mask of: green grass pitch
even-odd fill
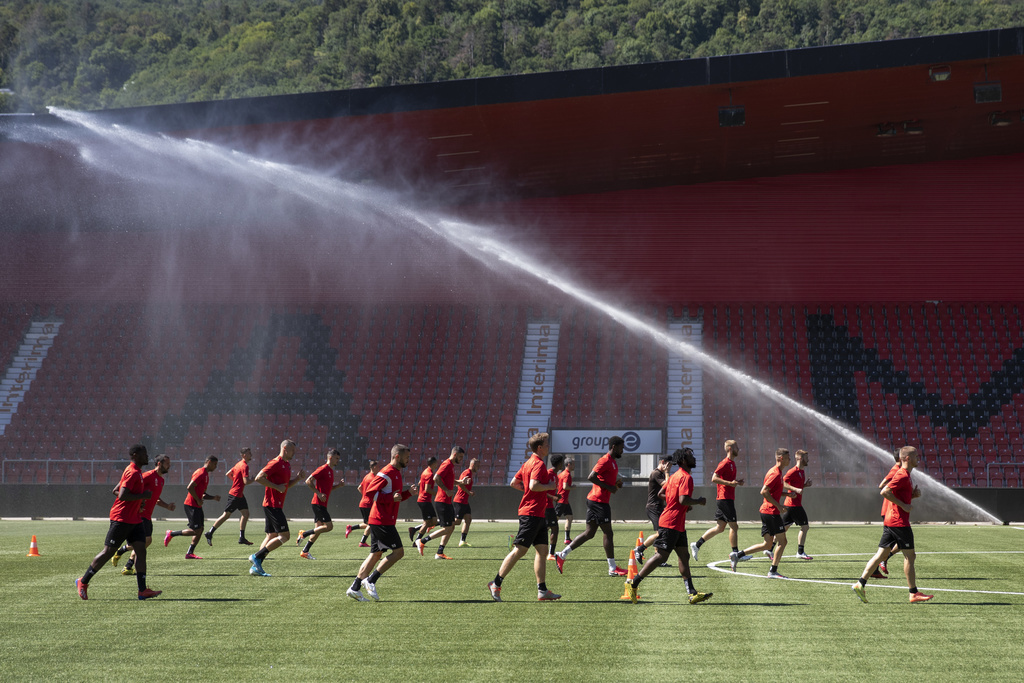
[[[548,563],[548,587],[564,596],[560,602],[538,603],[530,553],[506,578],[502,604],[492,603],[486,588],[506,551],[513,524],[475,522],[468,540],[476,547],[447,549],[451,562],[421,556],[414,549],[378,582],[381,603],[356,603],[344,593],[365,553],[355,532],[347,541],[341,530],[322,536],[314,548],[315,561],[301,560],[294,542],[274,552],[264,564],[272,578],[249,577],[247,551],[237,544],[233,519],[215,536],[215,546],[199,545],[203,561],[186,561],[184,538],[162,547],[164,523],[158,522],[150,556],[149,585],[164,594],[145,602],[137,601],[135,581],[107,565],[91,582],[89,601],[80,601],[72,584],[101,546],[107,523],[90,521],[0,521],[0,680],[203,680],[598,681],[889,680],[1019,680],[1024,626],[1024,530],[1013,527],[969,526],[916,526],[919,587],[937,595],[931,603],[908,605],[901,561],[892,563],[890,578],[868,583],[869,604],[860,604],[849,588],[881,537],[879,525],[814,525],[806,546],[814,561],[794,560],[795,533],[779,571],[803,582],[766,580],[767,561],[760,558],[740,564],[737,574],[707,568],[707,563],[725,560],[728,551],[725,533],[706,544],[693,571],[698,590],[715,592],[709,603],[690,606],[676,567],[659,569],[641,585],[641,604],[620,600],[624,581],[608,576],[599,537],[571,554],[562,576]],[[615,537],[620,566],[642,528],[641,524],[616,524]],[[741,545],[753,544],[757,530],[748,524],[740,529]],[[38,536],[41,558],[26,558],[32,533]],[[252,522],[249,536],[255,540],[262,523]],[[691,541],[704,529],[690,527]]]

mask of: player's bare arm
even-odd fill
[[[912,508],[912,505],[908,503],[904,503],[897,498],[892,492],[889,486],[886,486],[881,493],[882,497],[894,504],[905,511],[910,512]]]

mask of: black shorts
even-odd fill
[[[446,527],[454,525],[455,514],[453,505],[452,503],[434,502],[434,508],[439,526],[442,527]]]
[[[141,523],[142,525],[144,536],[147,538],[151,538],[153,534],[153,524],[152,519],[143,518]]]
[[[285,533],[289,532],[287,520],[282,508],[269,507],[265,506],[263,507],[265,518],[265,533]]]
[[[777,514],[769,514],[761,513],[762,528],[761,533],[762,536],[769,535],[774,536],[785,533],[785,526],[782,517]]]
[[[372,508],[370,507],[358,507],[362,517],[363,523],[368,525],[368,521],[370,512]]]
[[[422,502],[418,502],[421,512],[422,518],[425,522],[437,518],[433,504],[429,501]]]
[[[660,529],[657,538],[654,543],[654,547],[663,550],[671,551],[682,548],[681,555],[687,557],[689,552],[686,532],[665,527]]]
[[[545,511],[545,522],[548,527],[557,527],[558,519],[554,509],[552,508],[547,508]]]
[[[402,540],[394,525],[373,525],[369,525],[371,540],[371,553],[382,553],[391,550],[396,550],[403,547]]]
[[[315,523],[331,523],[332,520],[326,506],[320,505],[312,504],[313,515]]]
[[[901,550],[914,550],[914,535],[911,527],[894,527],[884,526],[882,536],[878,546],[881,548],[890,548],[894,545],[898,546]]]
[[[786,527],[793,525],[800,527],[806,526],[809,524],[805,509],[801,506],[792,507],[788,506],[784,506],[784,510],[782,516],[783,522]]]
[[[470,504],[466,503],[455,502],[453,503],[456,521],[461,520],[467,516],[471,516],[472,512]]]
[[[516,545],[528,547],[533,546],[548,546],[546,517],[542,517],[526,516],[520,515],[518,532],[513,542]]]
[[[240,510],[248,510],[248,504],[244,495],[238,496],[232,496],[228,495],[227,504],[224,511],[229,513]]]
[[[597,502],[587,499],[587,512],[585,520],[585,524],[592,524],[600,526],[611,523],[611,517],[610,504]]]
[[[183,505],[188,522],[187,527],[193,530],[199,530],[204,528],[205,520],[204,511],[202,507],[196,507],[187,505]]]
[[[718,499],[714,519],[717,521],[724,521],[728,523],[734,523],[738,520],[735,508],[735,501],[732,499]]]
[[[134,524],[123,522],[111,521],[105,540],[105,546],[119,548],[122,544],[126,543],[130,545],[137,543],[145,543],[146,536],[144,534],[144,530],[141,524]]]
[[[569,517],[573,516],[573,512],[570,503],[556,503],[554,508],[555,512],[558,517]]]
[[[645,508],[646,513],[649,520],[652,524],[655,531],[659,531],[659,520],[663,510],[658,510],[650,508]]]

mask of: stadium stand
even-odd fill
[[[503,483],[511,442],[526,322],[539,314],[562,321],[551,428],[600,429],[614,424],[658,429],[666,421],[667,353],[588,309],[567,306],[542,312],[513,303],[482,306],[404,304],[264,307],[208,304],[158,308],[135,305],[64,304],[54,307],[4,303],[2,353],[8,363],[30,318],[46,315],[65,321],[51,352],[0,442],[6,482],[99,483],[116,476],[123,444],[143,439],[185,464],[211,453],[231,458],[243,443],[255,447],[258,461],[272,457],[281,438],[295,438],[313,459],[331,445],[342,449],[344,476],[356,479],[367,457],[377,457],[399,439],[414,447],[413,470],[457,442],[482,459],[480,483]],[[884,448],[919,442],[928,456],[928,471],[953,487],[1020,487],[1024,457],[1021,429],[1024,324],[1018,306],[995,303],[957,304],[858,303],[827,306],[772,303],[704,305],[704,339],[705,350],[795,399],[845,423]],[[779,443],[816,452],[822,447],[813,431],[786,422],[771,407],[746,400],[737,386],[711,373],[704,393],[706,466],[713,467],[721,441],[739,437],[751,472],[767,466],[770,453]],[[855,470],[824,457],[813,459],[809,476],[827,486],[872,486],[885,468],[876,462]],[[683,309],[651,306],[638,312],[666,323]]]

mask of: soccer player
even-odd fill
[[[627,593],[634,604],[638,601],[637,589],[641,581],[657,567],[666,564],[674,549],[678,558],[680,573],[685,583],[690,604],[696,604],[711,598],[713,593],[701,593],[695,589],[689,567],[689,557],[685,526],[686,513],[692,505],[706,505],[706,497],[696,499],[692,498],[694,486],[690,470],[697,464],[691,448],[683,448],[675,451],[671,457],[680,469],[668,478],[663,488],[665,503],[665,508],[655,524],[658,532],[654,545],[657,554],[647,560],[632,580],[626,582]]]
[[[263,506],[265,518],[265,537],[258,551],[249,557],[252,566],[248,572],[252,575],[266,577],[272,576],[263,569],[262,562],[271,552],[289,540],[290,534],[283,506],[288,489],[302,479],[305,473],[301,468],[296,476],[292,479],[290,462],[294,456],[296,445],[294,441],[286,439],[281,444],[279,455],[270,461],[256,476],[255,482],[265,487]]]
[[[703,544],[729,527],[729,543],[733,553],[738,553],[738,526],[735,505],[735,488],[744,484],[745,479],[737,479],[736,461],[740,451],[738,444],[735,440],[727,440],[724,445],[726,456],[717,466],[712,476],[712,481],[716,486],[716,509],[715,514],[716,526],[706,530],[696,542],[690,544],[691,555],[694,561],[698,561],[698,553]],[[741,561],[749,560],[751,556],[743,555]]]
[[[330,496],[333,490],[345,485],[345,481],[342,477],[336,484],[334,480],[334,472],[340,460],[340,452],[335,449],[330,449],[327,454],[326,462],[315,470],[305,481],[306,485],[313,491],[313,497],[311,503],[315,525],[314,529],[308,531],[300,530],[298,534],[297,544],[301,544],[304,539],[307,543],[300,553],[300,557],[311,560],[317,559],[310,554],[312,546],[322,533],[327,533],[333,530],[333,522],[327,508]]]
[[[148,464],[148,454],[145,445],[135,444],[129,448],[130,463],[125,469],[116,488],[116,499],[110,510],[110,525],[101,551],[92,561],[83,575],[74,582],[80,599],[87,600],[88,583],[125,541],[132,547],[136,555],[136,575],[138,590],[138,599],[143,600],[160,595],[161,591],[151,590],[146,584],[146,554],[145,533],[139,512],[142,501],[151,499],[152,493],[144,490],[141,467]]]
[[[458,489],[453,500],[456,523],[461,523],[461,536],[458,547],[473,547],[466,541],[472,518],[472,512],[469,497],[474,496],[473,487],[473,478],[478,468],[479,458],[472,458],[469,462],[467,468],[461,473],[459,479],[455,482]]]
[[[861,601],[867,603],[866,590],[866,582],[883,558],[888,556],[890,547],[897,544],[904,555],[904,569],[909,590],[909,603],[927,602],[935,596],[919,593],[916,584],[915,560],[916,556],[913,532],[909,520],[913,500],[921,496],[921,490],[911,483],[911,471],[919,465],[919,452],[915,447],[905,446],[900,449],[901,467],[882,490],[881,494],[890,504],[887,508],[882,535],[877,552],[868,562],[859,581],[850,587]]]
[[[437,560],[448,560],[452,559],[443,552],[454,531],[455,519],[455,513],[453,503],[456,485],[455,474],[455,465],[461,464],[465,454],[465,449],[457,445],[452,447],[450,454],[437,468],[432,481],[437,487],[436,495],[434,501],[434,509],[439,528],[429,535],[415,540],[414,545],[422,556],[426,543],[435,538],[442,538],[434,557]]]
[[[436,513],[431,501],[434,494],[434,476],[437,465],[437,458],[431,455],[426,468],[420,473],[418,486],[417,503],[420,509],[423,521],[419,527],[409,527],[409,533],[410,541],[414,543],[416,539],[422,539],[437,523]]]
[[[371,459],[369,462],[369,473],[364,476],[358,488],[361,494],[361,496],[358,506],[363,522],[357,525],[347,525],[345,537],[348,538],[352,531],[358,528],[363,530],[364,532],[359,543],[359,547],[370,547],[367,541],[370,532],[368,523],[369,515],[372,505],[372,500],[367,493],[367,488],[374,478],[380,468],[379,463],[375,460]]]
[[[890,549],[888,554],[884,557],[871,578],[887,578],[888,574],[887,561],[891,556],[897,554],[900,550],[899,546],[894,544]],[[887,474],[883,479],[878,486],[879,491],[884,489],[896,472],[902,468],[902,465],[898,449],[894,454],[895,463]],[[888,508],[890,504],[888,500],[883,499],[881,511],[881,516],[884,522]]]
[[[811,486],[812,482],[806,479],[805,470],[809,463],[808,452],[804,450],[796,450],[795,455],[796,464],[785,473],[783,481],[789,488],[789,493],[784,500],[783,523],[787,528],[794,524],[799,527],[798,540],[798,551],[797,558],[810,561],[814,558],[805,553],[805,541],[809,526],[807,515],[802,505],[802,494],[804,489]]]
[[[171,460],[169,456],[162,454],[156,459],[154,469],[147,471],[142,475],[143,483],[143,490],[151,493],[151,497],[143,501],[140,506],[140,516],[145,535],[145,545],[147,549],[151,545],[153,528],[152,515],[156,505],[158,505],[173,512],[177,508],[174,502],[167,503],[160,498],[164,484],[164,475],[169,471]],[[136,553],[126,544],[117,550],[111,559],[112,566],[116,566],[122,555],[131,551],[130,556],[121,572],[124,575],[135,575]]]
[[[559,499],[557,488],[558,477],[565,467],[565,456],[562,454],[556,454],[551,457],[551,463],[552,467],[548,468],[549,481],[554,482],[556,486],[555,490],[547,493],[548,500],[546,505],[545,514],[546,522],[549,533],[549,552],[548,561],[552,561],[556,559],[553,553],[556,547],[558,534],[558,518],[556,510],[556,505]]]
[[[249,463],[252,458],[252,454],[249,446],[240,450],[240,460],[225,474],[232,482],[228,493],[227,504],[223,512],[204,535],[208,545],[212,546],[212,538],[214,533],[222,524],[228,520],[235,510],[240,512],[238,545],[252,545],[253,543],[246,538],[245,531],[250,514],[247,501],[244,495],[244,487],[255,482],[250,476]]]
[[[609,440],[609,451],[597,461],[588,478],[593,486],[587,497],[587,511],[585,531],[574,539],[571,543],[556,555],[556,565],[560,573],[563,571],[564,561],[572,551],[594,537],[599,527],[603,533],[603,544],[607,559],[609,576],[624,576],[628,573],[615,564],[613,534],[611,521],[610,496],[622,488],[622,480],[618,475],[617,460],[621,458],[624,450],[624,440],[619,436],[612,436]]]
[[[535,550],[534,568],[537,581],[539,601],[559,600],[561,595],[551,592],[546,585],[546,559],[548,552],[545,511],[547,502],[546,492],[556,490],[557,484],[549,481],[548,470],[544,462],[549,452],[549,433],[538,433],[529,438],[528,445],[532,455],[520,467],[520,474],[512,482],[512,487],[524,492],[518,509],[519,526],[512,549],[504,559],[494,580],[487,585],[493,601],[501,602],[502,583],[518,561],[533,546]]]
[[[209,474],[216,469],[219,459],[215,456],[209,456],[206,460],[203,467],[198,468],[193,474],[187,489],[188,494],[184,503],[184,509],[188,522],[188,526],[186,530],[175,531],[167,530],[164,539],[164,547],[168,546],[172,538],[180,536],[188,536],[192,539],[185,556],[188,560],[199,560],[204,559],[195,554],[196,547],[203,535],[205,521],[203,507],[204,500],[221,500],[219,495],[209,496],[206,492],[209,482]]]
[[[409,490],[403,490],[401,470],[407,467],[411,449],[401,443],[392,446],[390,463],[378,471],[367,489],[373,501],[369,518],[372,541],[369,554],[362,564],[352,585],[346,591],[348,596],[358,601],[368,601],[361,591],[364,587],[374,600],[379,600],[376,583],[383,574],[403,557],[404,551],[400,535],[396,528],[399,504],[416,492],[417,485],[411,486]],[[386,557],[382,557],[388,550],[392,551]]]
[[[573,474],[575,463],[573,458],[566,458],[565,463],[565,467],[559,475],[556,492],[558,495],[558,500],[555,505],[555,512],[556,516],[565,520],[564,531],[564,544],[567,545],[571,543],[571,528],[573,520],[573,512],[569,500],[569,493],[573,485],[572,472]],[[550,550],[554,550],[553,546]]]
[[[649,476],[647,502],[645,508],[648,518],[652,523],[655,533],[648,536],[642,545],[637,550],[636,561],[639,566],[644,564],[643,558],[645,550],[653,545],[658,538],[659,526],[659,519],[665,508],[666,503],[662,489],[677,457],[675,453],[670,455],[666,454],[659,459],[659,463]]]
[[[783,480],[783,472],[790,462],[790,455],[788,449],[778,448],[775,454],[776,465],[766,473],[760,494],[764,500],[759,508],[762,524],[762,543],[750,547],[742,552],[734,551],[730,553],[731,568],[735,572],[737,563],[744,557],[753,553],[774,548],[768,578],[788,578],[778,573],[778,566],[787,543],[786,531],[781,514],[782,507],[781,500],[783,492],[792,490]]]

